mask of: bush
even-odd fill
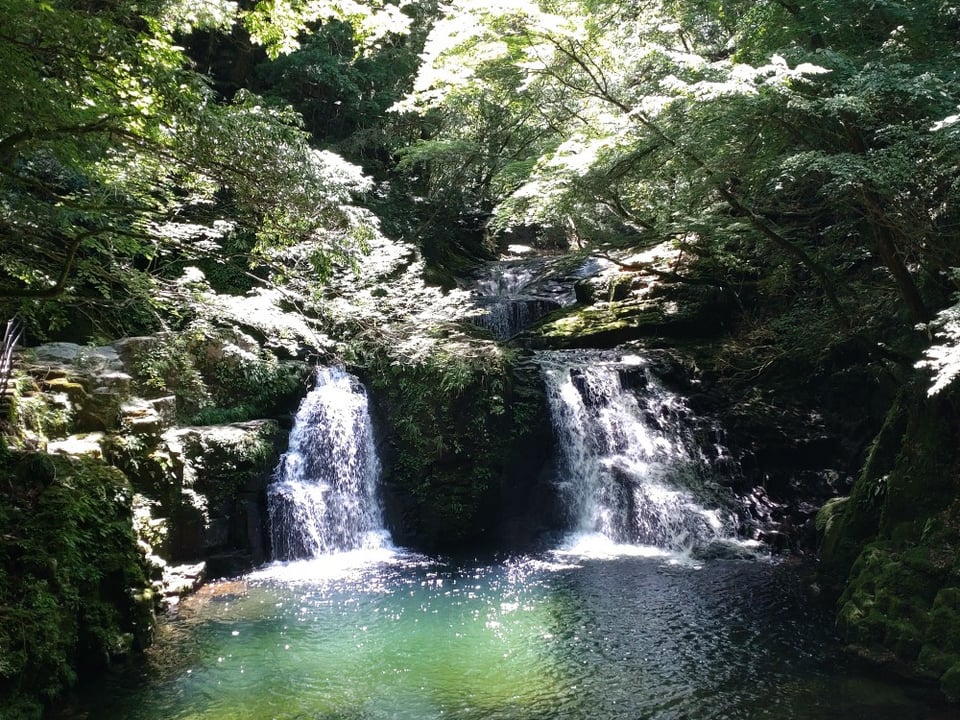
[[[78,669],[96,670],[133,648],[147,643],[152,632],[153,606],[132,527],[131,506],[132,491],[123,473],[92,459],[76,459],[40,454],[12,455],[0,460],[7,481],[0,491],[0,701],[13,719],[39,717],[43,703],[56,697],[75,683]]]

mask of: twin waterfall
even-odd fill
[[[598,533],[616,543],[681,550],[735,535],[733,514],[704,506],[701,498],[709,494],[705,461],[683,422],[688,413],[681,398],[665,390],[637,356],[559,351],[539,354],[560,455],[558,488],[567,528],[574,533]],[[288,560],[389,544],[378,496],[379,467],[365,393],[357,380],[341,369],[329,368],[316,371],[316,385],[303,401],[296,416],[287,453],[283,457],[267,496],[274,559]]]
[[[557,492],[565,514],[564,525],[573,535],[598,534],[617,544],[650,546],[670,550],[684,550],[736,535],[736,519],[710,481],[709,465],[690,429],[691,414],[680,397],[665,390],[642,357],[606,351],[544,351],[537,355],[550,406],[558,451]],[[390,545],[378,496],[379,465],[365,391],[358,380],[340,368],[317,368],[315,385],[300,405],[288,446],[267,494],[273,558],[283,560],[317,557],[337,552]],[[509,296],[515,300],[489,304],[483,322],[502,338],[516,333],[530,317],[546,310],[543,298],[517,297],[532,280],[519,266],[500,270],[482,291],[490,297]]]
[[[617,543],[681,550],[733,536],[737,525],[731,514],[702,506],[700,498],[710,494],[708,464],[685,421],[691,416],[680,397],[665,390],[640,357],[599,351],[541,352],[540,361],[560,453],[559,493],[567,515],[567,526],[575,533],[597,533]]]

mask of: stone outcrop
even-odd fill
[[[206,578],[240,572],[266,560],[264,517],[265,488],[280,452],[282,433],[277,421],[271,419],[202,426],[178,426],[178,397],[152,385],[140,372],[145,358],[165,340],[154,336],[123,339],[106,346],[90,347],[69,343],[52,343],[22,351],[18,365],[26,374],[15,408],[26,436],[20,441],[27,447],[58,455],[87,458],[118,467],[128,476],[136,492],[137,524],[141,551],[147,559],[158,596],[171,601]],[[233,342],[225,342],[220,354],[212,341],[202,347],[206,355],[236,364],[237,360],[229,351]]]
[[[638,257],[635,262],[618,265],[610,261],[596,259],[583,265],[576,274],[574,289],[577,302],[547,316],[543,321],[519,338],[520,342],[535,348],[611,348],[635,340],[653,338],[673,340],[689,338],[706,339],[714,338],[728,331],[737,309],[736,297],[729,290],[705,281],[680,280],[671,269],[677,253],[666,247],[658,247]]]
[[[949,700],[960,701],[960,485],[960,400],[955,392],[927,398],[925,388],[917,383],[907,385],[894,405],[849,496],[826,503],[818,514],[822,583],[839,594],[837,626],[842,636],[859,654],[903,672],[937,681]]]
[[[422,358],[419,363],[391,363],[388,357],[381,360],[380,373],[362,378],[368,383],[376,427],[380,429],[385,509],[394,542],[430,551],[448,551],[465,547],[520,546],[535,541],[557,516],[547,474],[554,457],[552,430],[537,367],[527,358],[508,358],[492,342],[458,339],[456,353],[448,354],[453,342]]]

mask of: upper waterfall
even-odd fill
[[[473,320],[476,324],[491,331],[496,338],[502,340],[509,339],[549,312],[575,301],[572,285],[558,282],[549,276],[549,263],[542,257],[503,260],[486,264],[478,275],[473,287],[476,303],[484,311]]]
[[[678,551],[735,535],[736,523],[732,510],[725,507],[711,484],[706,461],[684,420],[691,415],[681,398],[664,388],[641,357],[603,352],[541,352],[539,357],[561,455],[560,495],[572,530],[583,533],[597,532],[618,543],[649,545]]]
[[[387,537],[377,493],[380,465],[375,446],[365,390],[356,379],[341,368],[316,368],[315,385],[302,402],[295,417],[288,450],[283,456],[268,491],[268,510],[274,559],[308,558],[335,552],[383,545]]]

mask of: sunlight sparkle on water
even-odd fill
[[[410,566],[426,562],[423,557],[391,547],[375,547],[330,554],[308,559],[283,562],[275,562],[249,574],[247,578],[250,582],[271,581],[286,584],[300,584],[343,579],[358,579],[364,574],[381,566],[401,565]]]
[[[647,545],[638,545],[619,543],[600,533],[577,533],[568,536],[552,554],[560,557],[595,560],[610,559],[621,557],[634,557],[663,558],[679,564],[686,564],[690,561],[689,554]]]

